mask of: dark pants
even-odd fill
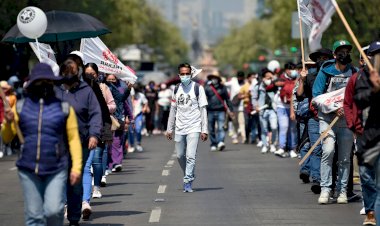
[[[165,107],[161,106],[160,107],[159,113],[160,123],[161,123],[160,128],[162,131],[166,131],[167,127],[168,119],[169,118],[170,106]]]
[[[67,219],[71,222],[78,222],[81,218],[83,190],[83,181],[82,181],[75,185],[71,185],[70,182],[70,170],[72,165],[71,160],[69,166],[69,171],[67,183]],[[82,174],[83,176],[84,167],[88,158],[89,154],[89,151],[87,147],[88,146],[86,142],[82,144]]]

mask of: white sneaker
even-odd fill
[[[94,187],[92,197],[93,198],[102,198],[102,195],[99,187],[95,186]]]
[[[213,152],[217,151],[217,148],[215,146],[211,146],[211,149],[209,149]]]
[[[135,149],[134,147],[128,147],[127,153],[128,151],[128,153],[132,153],[136,150]]]
[[[90,204],[88,202],[84,201],[82,203],[82,219],[85,220],[89,220],[90,215],[92,214],[92,210]]]
[[[326,191],[322,191],[318,200],[318,203],[321,204],[327,204],[329,200],[330,194],[330,193]]]
[[[347,204],[348,202],[347,196],[346,192],[341,192],[338,197],[337,199],[337,203],[340,204]]]
[[[283,155],[285,151],[281,148],[278,149],[278,150],[274,152],[275,155],[279,155],[279,156]]]
[[[122,165],[121,164],[117,164],[117,166],[116,164],[112,170],[112,172],[118,172],[122,171]]]
[[[224,142],[219,142],[217,146],[218,151],[223,151],[225,149],[225,145]]]
[[[1,150],[0,153],[0,158],[3,158],[4,154]]]
[[[272,144],[270,147],[270,152],[273,153],[277,150],[276,149],[275,145]]]
[[[263,146],[261,150],[261,153],[264,154],[268,152],[268,150],[267,146]]]
[[[360,211],[360,215],[366,215],[365,208],[363,207]]]
[[[262,147],[263,146],[263,142],[261,141],[259,141],[256,146],[258,147]]]
[[[101,187],[106,187],[107,183],[106,180],[106,176],[102,176],[101,183]]]
[[[298,157],[297,153],[293,150],[291,150],[290,153],[290,157],[293,158],[297,158]]]
[[[108,169],[105,171],[105,176],[107,176],[111,174],[112,172],[112,170]]]
[[[141,145],[137,145],[136,148],[137,152],[143,152],[143,147]]]

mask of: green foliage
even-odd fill
[[[113,33],[101,36],[102,39],[110,49],[129,44],[146,44],[155,50],[155,54],[163,56],[165,60],[171,65],[176,65],[184,59],[187,55],[188,47],[177,28],[165,20],[163,16],[159,14],[157,10],[148,5],[145,0],[53,0],[32,0],[26,1],[2,0],[0,4],[0,35],[4,35],[16,22],[16,17],[19,11],[28,5],[33,5],[39,7],[45,11],[58,10],[72,11],[86,13],[93,16],[103,22]]]
[[[266,0],[266,5],[271,13],[265,15],[260,20],[254,19],[241,28],[233,28],[227,36],[222,40],[218,44],[215,48],[215,56],[221,66],[230,65],[240,68],[243,63],[255,61],[263,48],[255,48],[255,46],[264,46],[271,51],[279,50],[284,54],[291,52],[290,47],[296,47],[300,50],[300,43],[299,39],[291,39],[291,13],[297,10],[296,0]],[[359,41],[363,46],[367,45],[374,40],[380,40],[380,30],[378,27],[380,23],[380,18],[378,15],[378,0],[337,0],[338,4]],[[323,47],[331,48],[334,41],[338,39],[345,39],[353,43],[347,31],[337,13],[335,13],[332,19],[332,23],[324,34],[322,40]],[[354,47],[353,54],[354,58],[358,57],[358,52]],[[266,54],[267,57],[272,55]]]

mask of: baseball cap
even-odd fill
[[[333,45],[333,52],[335,53],[338,48],[345,47],[349,49],[350,51],[352,48],[352,46],[350,42],[346,40],[337,40],[339,41],[335,41]]]

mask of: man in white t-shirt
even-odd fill
[[[206,141],[208,137],[207,112],[206,106],[208,105],[205,93],[204,88],[191,80],[191,66],[186,63],[178,65],[178,67],[181,84],[176,86],[173,93],[166,135],[168,140],[173,140],[173,129],[175,133],[174,139],[175,143],[175,148],[180,166],[184,174],[183,183],[184,181],[184,192],[193,192],[192,188],[192,184],[195,178],[194,172],[195,170],[196,155],[199,138],[203,141]]]

